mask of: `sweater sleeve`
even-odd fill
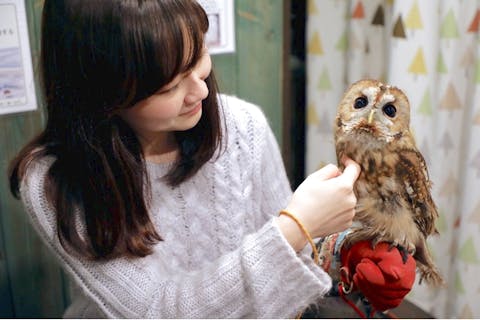
[[[45,178],[49,167],[48,163],[40,161],[31,165],[22,184],[21,191],[22,198],[32,223],[39,234],[83,292],[106,316],[116,318],[278,318],[291,317],[308,305],[324,295],[330,287],[330,278],[306,256],[299,255],[290,247],[272,217],[259,230],[247,236],[241,241],[236,249],[194,271],[173,270],[170,264],[168,255],[162,254],[162,241],[155,249],[155,253],[144,258],[122,258],[106,261],[91,261],[66,252],[60,244],[57,235],[54,210],[46,200],[45,191]]]
[[[258,110],[256,112],[257,126],[258,134],[261,138],[260,145],[258,149],[260,154],[258,167],[259,169],[257,176],[261,177],[260,186],[262,197],[262,201],[261,212],[265,215],[272,215],[277,216],[280,210],[284,209],[287,205],[292,195],[292,190],[286,173],[282,156],[275,136],[262,111]],[[298,253],[298,258],[303,261],[312,273],[317,275],[324,285],[324,293],[328,292],[331,287],[331,278],[325,274],[324,270],[313,263],[312,254],[312,250],[308,244],[302,251]]]
[[[257,166],[260,170],[259,175],[261,177],[262,203],[261,211],[264,213],[268,213],[278,215],[279,211],[287,206],[292,194],[290,184],[285,169],[283,161],[277,141],[269,125],[266,122],[262,134],[263,138],[261,141],[260,149],[261,155],[260,159],[261,163]]]

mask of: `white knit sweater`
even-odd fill
[[[66,254],[57,237],[54,208],[46,202],[44,183],[47,171],[53,159],[48,157],[31,165],[21,187],[22,199],[35,228],[70,276],[74,285],[72,304],[65,313],[64,317],[168,318],[284,318],[293,316],[309,304],[316,301],[330,289],[331,279],[323,270],[314,264],[307,252],[296,254],[281,233],[273,218],[286,205],[291,193],[278,146],[263,114],[258,107],[236,98],[221,96],[224,108],[227,137],[226,151],[217,159],[208,163],[191,179],[175,188],[167,186],[160,178],[167,172],[169,165],[147,163],[147,170],[152,184],[153,200],[149,209],[157,230],[164,240],[154,247],[154,253],[144,258],[119,258],[105,262],[90,261]]]

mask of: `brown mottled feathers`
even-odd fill
[[[399,152],[400,158],[399,165],[397,169],[397,174],[405,183],[405,192],[404,197],[408,199],[414,209],[412,213],[414,214],[414,220],[425,237],[438,232],[435,227],[434,223],[438,215],[436,206],[432,199],[430,192],[431,185],[425,161],[422,155],[416,150],[403,150]]]
[[[346,246],[361,240],[370,239],[374,244],[384,241],[412,253],[421,275],[420,281],[424,280],[436,286],[442,283],[442,279],[430,256],[426,242],[427,237],[436,233],[435,222],[438,216],[437,209],[430,192],[431,186],[425,161],[423,157],[416,147],[413,137],[410,132],[410,107],[407,97],[400,89],[383,84],[375,80],[366,80],[354,83],[345,93],[339,105],[335,125],[335,143],[338,162],[345,155],[356,161],[363,168],[355,186],[355,191],[358,201],[353,232],[346,238]]]

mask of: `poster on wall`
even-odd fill
[[[14,113],[25,111],[37,109],[33,72],[26,15],[24,0],[0,0],[0,114]]]
[[[233,0],[198,0],[208,15],[209,23],[209,29],[206,36],[206,43],[209,49],[210,54],[230,53],[235,51],[235,38],[234,15],[234,5]]]

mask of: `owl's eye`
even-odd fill
[[[391,118],[395,117],[397,111],[394,105],[390,104],[385,104],[382,109],[385,114],[389,117]]]
[[[355,100],[354,107],[356,109],[360,109],[366,107],[368,104],[368,99],[366,97],[362,96],[363,97],[359,97]]]

